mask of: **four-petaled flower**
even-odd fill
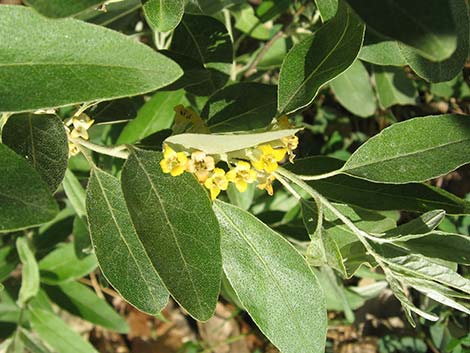
[[[266,173],[260,173],[258,176],[258,183],[257,187],[262,190],[266,190],[266,191],[271,197],[273,194],[273,188],[272,183],[275,179],[274,175]]]
[[[260,171],[266,171],[267,173],[271,173],[275,171],[278,167],[278,163],[283,159],[288,149],[283,148],[275,149],[269,144],[265,144],[257,147],[253,154],[253,158],[251,162],[256,169]]]
[[[215,168],[212,175],[208,178],[206,180],[204,184],[207,189],[209,189],[211,198],[213,201],[218,196],[221,191],[222,190],[226,190],[229,182],[227,178],[224,170],[220,168]]]
[[[293,135],[292,136],[284,137],[281,140],[281,141],[286,149],[289,156],[289,160],[292,164],[295,157],[295,155],[293,152],[298,146],[299,141],[297,136]]]
[[[251,166],[248,162],[244,161],[240,161],[236,163],[236,167],[228,171],[226,175],[228,180],[234,183],[236,187],[240,192],[244,192],[247,188],[249,183],[255,182],[257,176],[257,172],[251,168]]]
[[[187,166],[187,172],[194,173],[197,178],[199,182],[204,183],[209,176],[210,171],[214,170],[215,166],[215,162],[212,156],[207,156],[205,152],[200,151],[192,152],[191,158]]]
[[[171,147],[166,144],[164,146],[163,153],[164,159],[160,161],[160,167],[164,173],[169,173],[173,176],[177,176],[182,174],[185,170],[188,162],[188,158],[184,152],[178,152],[174,151]]]

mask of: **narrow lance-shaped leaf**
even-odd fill
[[[22,111],[63,106],[88,101],[109,99],[140,94],[158,89],[176,80],[182,73],[181,69],[172,61],[142,44],[117,32],[72,19],[64,19],[54,20],[45,18],[32,10],[22,6],[0,6],[0,80],[2,84],[0,88],[0,111]]]
[[[362,0],[347,0],[353,8],[363,19],[367,25],[383,35],[400,41],[414,48],[421,55],[432,61],[439,61],[450,57],[457,48],[457,36],[456,25],[453,21],[450,6],[450,2],[444,1],[412,0],[414,1],[402,0],[376,0],[372,1]]]
[[[63,283],[56,286],[43,286],[49,298],[55,303],[72,314],[92,323],[103,327],[107,329],[122,333],[126,333],[130,330],[125,319],[121,316],[107,303],[106,299],[98,297],[93,290],[78,282],[74,282]]]
[[[470,162],[470,116],[446,114],[444,115],[421,117],[394,124],[370,139],[365,143],[351,156],[343,167],[342,172],[376,182],[399,183],[421,182],[443,175],[461,166]]]
[[[360,19],[344,1],[340,1],[338,11],[335,17],[324,25],[312,35],[293,47],[287,55],[281,67],[278,91],[278,111],[286,113],[293,112],[307,106],[312,102],[321,86],[333,79],[348,68],[357,57],[362,44],[365,27]]]
[[[97,259],[104,276],[125,299],[141,311],[154,315],[158,314],[168,302],[168,293],[161,280],[136,232],[125,203],[124,196],[118,179],[98,169],[93,169],[87,189],[87,199],[86,203],[89,217],[91,238]]]
[[[54,193],[62,181],[67,165],[69,152],[66,133],[62,122],[56,115],[44,115],[22,114],[11,116],[7,121],[2,130],[2,142],[20,155],[26,158],[38,172],[42,178],[49,186]]]
[[[308,184],[329,199],[373,210],[406,210],[420,212],[424,212],[437,209],[443,209],[449,214],[465,214],[470,212],[470,203],[442,189],[426,184],[413,183],[407,184],[385,184],[373,182],[343,174],[321,179],[308,181]],[[345,162],[333,158],[322,156],[318,157],[311,157],[297,160],[294,164],[285,167],[299,175],[316,175],[333,172],[341,169]]]
[[[224,272],[244,307],[264,334],[284,353],[296,353],[300,352],[311,353],[324,352],[327,319],[324,295],[316,277],[301,255],[283,238],[246,211],[226,203],[216,201],[214,207],[222,232],[222,247]]]
[[[0,144],[0,165],[2,168],[0,175],[0,232],[19,230],[44,223],[51,220],[58,213],[58,207],[52,196],[49,188],[29,162],[15,153],[4,144]]]
[[[165,142],[178,148],[182,148],[186,150],[194,149],[206,152],[208,154],[222,154],[241,150],[280,139],[291,135],[295,135],[300,129],[286,129],[259,133],[233,134],[194,134],[190,133],[174,135],[166,139]]]
[[[159,164],[163,157],[161,153],[132,149],[130,156],[125,165],[122,174],[122,186],[127,205],[139,237],[145,249],[162,280],[176,301],[198,320],[208,320],[212,315],[216,304],[220,286],[221,274],[221,260],[219,227],[211,206],[208,196],[194,177],[188,173],[175,177],[163,173]]]
[[[34,330],[38,335],[42,339],[57,351],[63,353],[98,353],[91,344],[83,340],[83,339],[79,334],[75,332],[53,312],[49,311],[35,305],[35,306],[29,308],[31,325]]]
[[[185,2],[184,0],[143,0],[143,9],[147,20],[151,27],[160,32],[165,32],[173,30],[179,23],[183,17]]]
[[[83,258],[78,258],[75,252],[74,243],[60,244],[56,249],[40,260],[39,264],[39,268],[41,275],[41,281],[48,284],[56,284],[65,282],[69,282],[82,277],[90,273],[96,268],[97,264],[96,258],[94,254],[89,255]]]
[[[38,265],[36,261],[35,257],[29,246],[28,241],[25,237],[19,237],[16,242],[18,254],[21,261],[23,265],[22,270],[22,277],[21,286],[18,299],[19,306],[24,306],[29,300],[36,296],[39,290],[39,274]]]

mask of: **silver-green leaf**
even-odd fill
[[[325,299],[321,288],[316,277],[300,254],[283,238],[246,211],[226,203],[215,201],[214,208],[222,230],[222,248],[224,272],[244,307],[264,334],[284,353],[317,353],[324,352],[327,319]]]
[[[141,311],[154,315],[158,314],[168,302],[168,293],[161,280],[136,232],[126,205],[119,180],[111,175],[98,169],[93,169],[87,189],[86,204],[89,217],[90,231],[93,247],[103,274],[118,292],[129,302]]]
[[[161,153],[132,149],[130,156],[125,165],[122,174],[122,186],[127,205],[138,235],[160,277],[174,299],[194,317],[199,320],[207,320],[212,316],[218,297],[222,272],[219,227],[208,197],[193,175],[188,173],[175,177],[163,173],[159,164],[163,157]]]
[[[73,19],[48,19],[23,6],[0,6],[0,80],[2,84],[0,88],[0,111],[15,112],[56,107],[96,100],[105,100],[122,97],[136,95],[155,90],[171,83],[183,74],[181,69],[171,60],[157,53],[150,48],[120,33]]]
[[[394,124],[366,142],[350,157],[342,168],[342,172],[376,182],[395,183],[408,183],[425,181],[445,174],[461,166],[470,162],[470,116],[446,114],[444,115],[430,116],[417,118]]]

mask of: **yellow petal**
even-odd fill
[[[251,167],[249,163],[245,161],[239,161],[237,164],[237,169],[244,170],[249,170]]]
[[[254,168],[258,169],[259,170],[263,170],[264,168],[264,163],[262,159],[254,161],[251,162]]]
[[[279,149],[274,149],[272,154],[276,160],[276,161],[280,161],[284,158],[287,151],[287,149],[283,148]]]
[[[186,164],[188,160],[188,159],[185,153],[183,152],[178,152],[177,154],[176,152],[177,159],[180,163],[186,165]]]
[[[265,166],[264,170],[269,173],[271,173],[278,169],[278,164],[276,162],[272,162],[270,163],[266,163]]]
[[[251,169],[249,172],[249,179],[247,181],[250,183],[255,181],[257,177],[257,174],[255,170]]]
[[[218,186],[221,190],[227,190],[229,182],[228,181],[226,178],[223,178],[223,180],[219,181]]]
[[[211,189],[213,186],[213,178],[211,177],[205,180],[207,181],[204,182],[204,186],[208,189]]]
[[[171,157],[171,156],[175,154],[175,151],[167,144],[164,145],[163,154],[164,158],[167,159]]]
[[[219,168],[215,168],[213,171],[213,174],[216,176],[223,176],[225,175],[225,171],[223,169]]]
[[[163,172],[166,173],[170,173],[170,170],[168,165],[168,161],[164,159],[160,161],[160,166]]]
[[[237,180],[239,181],[235,182],[235,185],[238,190],[238,191],[242,192],[246,191],[247,187],[248,187],[248,183],[242,180]]]
[[[218,187],[214,186],[210,188],[210,193],[212,201],[213,200],[215,200],[218,195],[219,195],[221,190]]]
[[[267,155],[272,153],[273,149],[271,145],[265,144],[263,145],[261,145],[257,147],[263,154],[263,155]]]
[[[181,175],[184,171],[184,170],[183,166],[179,165],[177,166],[170,171],[170,173],[172,176],[176,176]]]
[[[227,179],[232,182],[235,182],[237,176],[237,172],[236,169],[230,169],[226,174]]]

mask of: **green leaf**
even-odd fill
[[[51,351],[45,347],[42,343],[38,341],[36,337],[33,336],[30,332],[23,329],[21,329],[19,334],[21,340],[30,353],[51,353]]]
[[[325,22],[335,17],[336,14],[338,10],[338,6],[339,0],[315,0],[315,3],[317,7],[321,17],[322,21]]]
[[[43,286],[49,298],[55,303],[72,314],[92,323],[113,331],[121,333],[126,333],[130,330],[125,319],[118,314],[105,300],[98,297],[93,290],[84,285],[77,282],[61,283],[57,286]]]
[[[64,353],[98,353],[91,344],[85,341],[76,333],[63,321],[55,314],[51,312],[35,306],[29,308],[31,325],[38,336],[59,352]]]
[[[51,195],[50,190],[46,184],[30,163],[3,144],[0,144],[0,164],[2,168],[0,175],[0,232],[5,232],[23,229],[44,223],[52,219],[58,213],[58,207]]]
[[[397,41],[393,41],[383,37],[367,29],[364,40],[364,44],[359,54],[359,58],[364,61],[378,65],[391,66],[404,66],[407,64],[405,59],[401,53],[399,45]]]
[[[427,257],[443,259],[444,260],[461,264],[470,265],[470,237],[464,235],[448,233],[437,231],[424,234],[419,234],[405,235],[395,239],[393,243],[408,250],[412,253],[418,253]]]
[[[284,353],[313,352],[324,352],[327,319],[324,295],[316,277],[300,254],[283,238],[250,214],[232,205],[217,201],[213,205],[222,230],[222,239],[223,267],[229,281],[244,307],[267,338]]]
[[[182,73],[179,67],[170,60],[142,44],[117,32],[72,19],[64,19],[54,20],[45,18],[30,9],[20,6],[0,6],[0,35],[3,39],[0,46],[0,95],[2,99],[0,103],[0,111],[22,111],[63,106],[93,100],[104,100],[140,94],[158,89],[176,80]]]
[[[412,105],[416,104],[416,99],[418,96],[418,92],[414,85],[412,80],[408,78],[402,68],[394,67],[374,66],[374,75],[377,93],[380,105],[383,108],[388,108],[396,104],[405,105]]]
[[[66,17],[74,15],[105,2],[104,0],[25,0],[24,2],[28,5],[32,7],[37,11],[43,15],[49,17],[57,18],[62,17]]]
[[[143,0],[143,10],[148,23],[155,30],[161,32],[167,32],[173,30],[180,22],[184,13],[185,0]]]
[[[469,116],[448,114],[446,115],[430,116],[417,118],[394,124],[370,139],[354,152],[342,168],[342,172],[376,182],[395,183],[405,183],[425,181],[445,174],[469,162],[470,146],[470,120]]]
[[[276,18],[289,8],[291,4],[292,4],[290,0],[266,0],[259,4],[259,5],[256,9],[256,15],[263,23]]]
[[[193,5],[190,10],[197,10],[196,13],[201,13],[209,15],[213,15],[219,12],[225,8],[230,7],[244,2],[247,0],[196,0],[188,2],[186,10],[189,13],[188,9],[189,5]]]
[[[372,2],[365,0],[348,0],[349,3],[357,13],[361,16],[368,26],[385,36],[398,40],[412,47],[421,55],[432,61],[439,61],[448,58],[453,54],[457,47],[457,40],[456,25],[453,21],[449,3],[445,1],[441,1],[431,2],[427,0],[416,0],[412,1],[404,0],[377,0]]]
[[[16,242],[17,249],[20,260],[23,265],[22,270],[22,275],[21,286],[18,297],[18,303],[20,307],[24,307],[30,299],[34,298],[37,294],[39,290],[39,274],[38,265],[36,261],[35,257],[32,251],[29,246],[28,241],[25,237],[19,237]]]
[[[298,129],[286,129],[259,133],[243,134],[194,134],[190,133],[174,135],[166,139],[165,142],[188,151],[192,149],[203,151],[209,154],[223,154],[236,151],[281,139],[283,137],[294,135],[300,130]]]
[[[361,117],[368,117],[374,114],[376,107],[375,97],[369,75],[365,67],[360,60],[356,60],[347,70],[333,80],[330,84],[338,101],[349,111],[354,114]]]
[[[340,174],[323,179],[308,181],[311,186],[324,196],[331,200],[374,210],[404,210],[422,212],[438,209],[443,209],[449,214],[464,214],[470,212],[470,203],[442,189],[425,184],[412,183],[399,185],[375,183],[362,179]],[[345,162],[329,157],[318,156],[296,160],[293,165],[288,165],[287,169],[301,175],[317,175],[332,172],[341,168]]]
[[[125,203],[124,196],[118,179],[98,169],[93,169],[87,189],[87,206],[90,224],[90,230],[93,246],[101,269],[105,277],[121,295],[125,299],[141,311],[154,315],[158,314],[168,302],[168,293],[161,280],[136,232]]]
[[[77,257],[81,259],[85,257],[87,252],[91,246],[90,236],[88,230],[88,223],[85,202],[85,191],[79,181],[73,173],[67,168],[63,182],[63,187],[66,195],[72,206],[72,207],[77,215],[73,222],[74,247]]]
[[[382,258],[393,271],[405,276],[415,277],[437,282],[445,286],[459,290],[467,294],[470,294],[470,280],[462,276],[453,270],[421,255],[415,254],[396,256],[387,255],[387,249],[382,247],[381,252],[386,255]]]
[[[2,142],[18,154],[26,158],[38,172],[42,178],[50,188],[52,192],[55,192],[62,181],[67,167],[69,150],[67,142],[67,136],[62,122],[57,116],[48,115],[21,114],[12,116],[7,121],[2,130]]]
[[[97,262],[95,255],[89,255],[82,259],[78,258],[75,252],[74,245],[73,243],[69,243],[60,246],[43,258],[39,263],[39,268],[41,276],[41,281],[47,284],[55,284],[72,281],[88,274],[96,268]]]
[[[430,232],[435,229],[444,218],[446,214],[444,210],[433,210],[426,213],[406,223],[401,225],[396,228],[386,232],[385,237],[389,238],[408,235],[411,234],[422,234]]]
[[[129,211],[140,239],[146,251],[162,280],[175,300],[194,317],[199,320],[208,320],[214,311],[219,291],[221,276],[221,261],[219,228],[208,197],[193,175],[186,173],[176,178],[162,172],[159,163],[163,157],[161,153],[133,149],[122,171],[122,187]]]
[[[430,86],[430,92],[434,95],[448,99],[450,99],[454,97],[459,98],[463,98],[470,97],[470,88],[466,82],[462,74],[458,74],[453,80],[437,83],[432,83]]]
[[[308,233],[311,239],[321,236],[323,217],[323,209],[320,200],[306,201],[308,200],[301,199],[300,202],[302,212],[302,216],[303,222]]]
[[[184,67],[185,75],[188,70],[194,70],[195,63],[202,65],[198,70],[198,75],[203,74],[203,77],[193,81],[191,87],[190,92],[198,96],[211,94],[218,89],[224,86],[228,79],[232,65],[233,58],[232,51],[233,53],[231,38],[225,26],[213,17],[207,16],[185,14],[182,21],[174,31],[172,42],[169,50],[171,54],[170,57],[174,59]],[[174,83],[178,87],[178,81]]]
[[[470,22],[468,12],[468,8],[465,0],[452,0],[446,6],[450,6],[452,19],[455,24],[457,31],[457,44],[456,49],[450,57],[444,60],[437,62],[430,61],[421,56],[412,49],[404,46],[400,46],[401,53],[405,58],[407,62],[416,74],[425,79],[431,82],[442,82],[451,80],[460,73],[468,56],[469,48],[469,40]],[[442,20],[443,13],[435,13]],[[443,5],[448,2],[442,2]],[[429,2],[423,0],[428,4]]]
[[[274,36],[282,27],[282,25],[278,24],[275,25],[263,23],[259,18],[255,16],[255,12],[252,6],[248,4],[246,4],[237,11],[233,13],[236,20],[235,27],[242,32],[251,37],[260,40],[268,40]]]
[[[365,28],[362,22],[346,3],[341,1],[338,11],[335,17],[324,25],[312,35],[293,47],[287,55],[281,67],[278,92],[278,111],[286,113],[291,113],[307,106],[312,102],[321,86],[330,81],[347,69],[357,57],[362,44]]]
[[[3,282],[17,266],[19,261],[18,255],[14,248],[10,245],[3,245],[0,249],[0,282]]]
[[[170,128],[173,122],[175,114],[173,108],[180,104],[187,105],[187,99],[185,98],[183,89],[176,91],[161,91],[154,94],[151,99],[146,102],[139,110],[136,117],[125,126],[118,139],[116,144],[123,144],[134,143],[152,134],[161,130]]]
[[[244,82],[231,85],[220,90],[209,98],[202,111],[201,116],[207,120],[207,124],[211,132],[247,131],[266,127],[272,120],[276,114],[276,106],[277,94],[275,86],[252,82]]]

